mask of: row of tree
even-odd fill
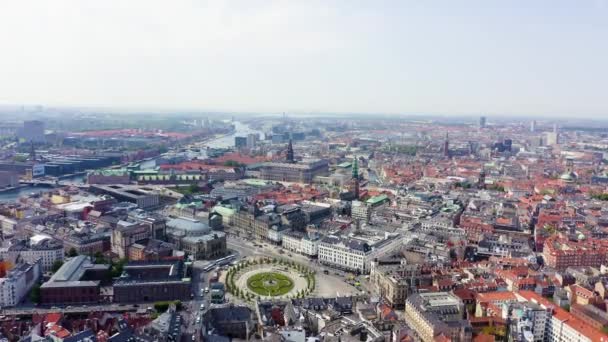
[[[314,271],[305,266],[292,261],[281,259],[264,257],[264,258],[243,261],[228,269],[226,276],[226,290],[237,297],[247,301],[251,301],[255,299],[260,299],[260,296],[252,293],[245,289],[238,287],[236,283],[237,275],[240,271],[250,267],[251,266],[267,264],[285,266],[296,270],[307,279],[307,288],[299,291],[293,296],[288,296],[288,298],[303,298],[313,292],[316,286],[315,273]]]

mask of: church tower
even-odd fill
[[[354,194],[356,199],[360,198],[359,197],[359,184],[358,159],[356,155],[355,157],[352,166],[352,178],[354,182]]]
[[[287,151],[286,160],[288,163],[294,163],[295,161],[294,157],[294,153],[292,144],[292,140],[290,138],[288,145]]]

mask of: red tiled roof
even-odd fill
[[[535,302],[540,305],[546,308],[552,308],[554,317],[563,322],[582,335],[593,341],[608,341],[608,335],[605,334],[594,328],[582,320],[571,314],[543,297],[532,291],[519,291],[517,294],[526,300]]]

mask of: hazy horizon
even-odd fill
[[[443,116],[493,116],[577,118],[603,119],[608,111],[604,93],[608,82],[608,44],[608,2],[601,0],[577,1],[515,1],[504,3],[481,1],[376,1],[128,1],[108,0],[100,2],[49,1],[38,2],[4,1],[0,6],[0,104],[72,107],[210,111],[219,112],[337,114],[355,113]]]

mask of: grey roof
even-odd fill
[[[80,280],[87,270],[108,270],[110,265],[98,264],[93,264],[87,256],[80,255],[71,259],[64,264],[62,266],[47,282],[42,285],[43,288],[76,286],[99,286],[99,281],[82,281]]]
[[[93,342],[97,341],[96,335],[95,334],[92,330],[88,329],[69,337],[68,337],[63,340],[63,342]]]
[[[169,220],[166,224],[168,228],[173,229],[184,231],[188,235],[201,235],[207,233],[211,231],[211,229],[208,224],[202,222],[197,220],[186,218],[179,217]]]
[[[206,316],[214,322],[220,323],[221,322],[247,321],[251,319],[251,311],[248,307],[244,306],[228,306],[226,307],[222,307],[212,308],[207,312]]]

